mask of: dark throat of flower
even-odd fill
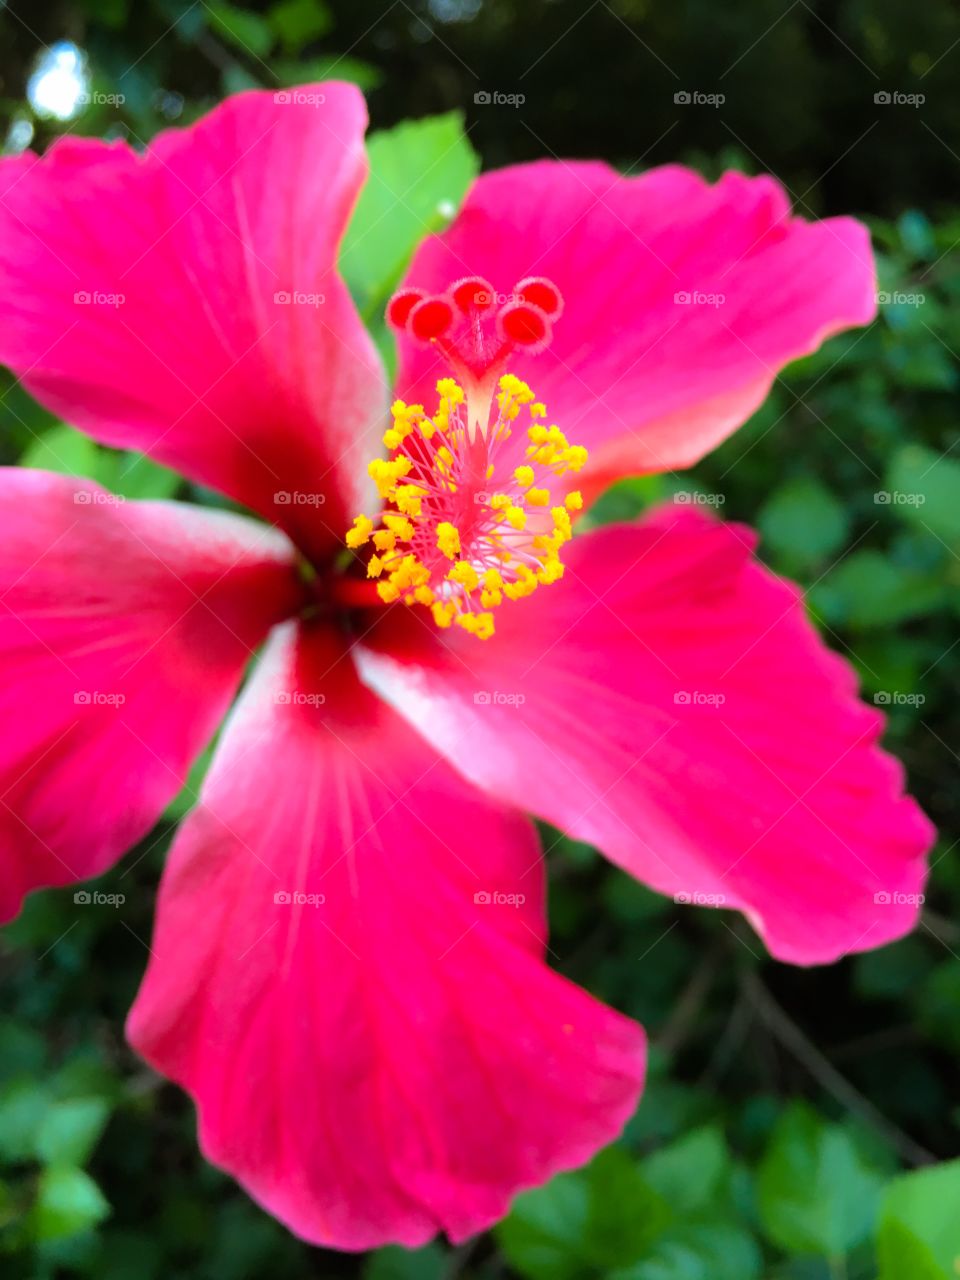
[[[388,323],[418,343],[430,345],[442,356],[451,374],[436,382],[437,406],[431,414],[422,404],[393,403],[391,425],[382,437],[389,456],[372,460],[368,469],[384,505],[376,516],[358,515],[346,536],[346,545],[365,558],[367,579],[374,580],[380,601],[426,607],[439,627],[457,626],[484,640],[495,632],[494,611],[506,600],[518,600],[563,577],[562,546],[572,536],[570,513],[582,507],[581,494],[560,483],[561,498],[553,497],[560,476],[581,470],[587,459],[586,449],[570,443],[557,424],[547,425],[547,409],[526,383],[507,370],[514,353],[535,354],[548,346],[564,305],[558,288],[544,277],[521,280],[510,295],[496,295],[488,281],[471,276],[453,283],[443,295],[407,288],[392,296],[387,309]]]

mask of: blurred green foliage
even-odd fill
[[[203,762],[156,832],[99,886],[126,899],[121,907],[75,903],[71,890],[38,894],[0,938],[6,1013],[0,1021],[0,1275],[16,1280],[95,1276],[99,1280],[239,1280],[358,1276],[365,1280],[596,1280],[955,1280],[960,1270],[960,1110],[955,1071],[960,1044],[960,876],[953,851],[958,815],[960,547],[960,212],[939,206],[926,217],[914,197],[941,190],[942,147],[909,136],[879,174],[859,152],[809,195],[816,208],[836,197],[869,210],[880,262],[881,314],[869,329],[842,336],[786,372],[754,419],[690,475],[646,477],[618,484],[590,517],[594,522],[633,517],[652,503],[695,488],[726,517],[756,526],[767,562],[804,585],[810,610],[830,642],[858,667],[865,695],[890,713],[888,740],[942,834],[922,927],[902,943],[822,969],[799,972],[770,963],[752,932],[733,915],[682,908],[645,890],[585,847],[544,829],[551,870],[552,947],[564,972],[647,1025],[654,1044],[646,1099],[620,1142],[583,1168],[523,1195],[495,1232],[454,1250],[441,1243],[413,1253],[392,1247],[359,1259],[303,1247],[197,1155],[190,1104],[146,1070],[122,1044],[122,1022],[144,966],[156,883],[175,823],[197,793]],[[267,5],[92,0],[0,13],[7,123],[28,122],[40,142],[63,125],[34,118],[24,99],[26,77],[45,43],[72,37],[87,51],[93,86],[125,95],[123,104],[91,105],[69,128],[143,139],[248,83],[288,84],[332,71],[373,89],[374,122],[384,127],[426,109],[436,118],[379,130],[371,140],[372,177],[344,246],[342,266],[363,313],[390,357],[378,311],[424,228],[444,225],[478,165],[462,124],[488,160],[579,149],[634,164],[617,95],[625,64],[606,29],[638,59],[622,30],[638,33],[693,86],[710,87],[718,66],[774,23],[776,30],[730,83],[749,96],[754,133],[740,116],[684,118],[655,159],[692,157],[712,176],[724,163],[759,168],[758,153],[801,191],[837,156],[821,154],[832,111],[872,86],[855,59],[917,79],[960,31],[955,9],[937,3],[906,17],[887,3],[714,9],[623,2],[599,8],[530,75],[531,112],[512,117],[470,110],[471,86],[499,59],[494,86],[508,90],[575,15],[559,0],[541,10],[469,2],[391,7],[376,20],[367,6],[289,0]],[[92,444],[7,384],[0,405],[0,460],[90,475],[125,496],[209,499],[160,466]],[[930,126],[950,136],[957,103],[938,102]],[[670,89],[651,58],[644,75]],[[823,55],[823,76],[812,73],[811,49]],[[388,196],[405,174],[402,205]]]

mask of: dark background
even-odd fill
[[[0,937],[0,1274],[15,1280],[81,1275],[113,1280],[364,1276],[364,1280],[524,1276],[557,1280],[928,1280],[917,1255],[892,1251],[888,1200],[899,1172],[957,1156],[960,1121],[956,1058],[960,1045],[960,879],[956,864],[960,576],[960,475],[957,386],[960,369],[960,8],[947,0],[717,3],[437,0],[428,4],[297,1],[256,5],[93,0],[0,6],[0,92],[8,150],[69,130],[143,142],[164,125],[186,123],[234,89],[342,75],[368,89],[373,129],[456,109],[485,167],[541,156],[600,156],[629,171],[681,159],[712,175],[729,166],[778,175],[806,216],[852,212],[869,219],[881,263],[879,320],[788,370],[756,418],[688,478],[627,481],[606,499],[597,519],[627,516],[685,486],[723,497],[722,515],[760,526],[764,558],[807,588],[809,605],[827,638],[859,668],[866,697],[891,704],[889,741],[942,834],[922,924],[909,940],[826,969],[794,970],[770,962],[751,930],[730,914],[684,909],[644,891],[586,849],[549,833],[553,946],[564,972],[647,1025],[653,1040],[652,1078],[644,1103],[615,1154],[566,1186],[527,1199],[501,1231],[453,1252],[439,1245],[413,1257],[391,1249],[362,1260],[312,1251],[293,1240],[196,1154],[190,1104],[140,1066],[122,1043],[121,1025],[144,965],[155,886],[176,814],[102,888],[127,894],[123,916],[76,911],[69,891],[40,894]],[[40,119],[27,104],[27,80],[50,46],[68,39],[86,52],[94,89],[125,98],[63,122]],[[51,466],[43,441],[58,427],[14,387],[0,400],[0,460]],[[929,1197],[960,1220],[960,1174]],[[482,91],[524,95],[519,107],[475,102]],[[921,504],[878,504],[878,490],[921,494]],[[675,102],[676,93],[724,95],[719,105]],[[882,93],[921,96],[915,104],[875,100]]]

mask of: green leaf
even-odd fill
[[[297,53],[307,44],[325,34],[332,26],[332,18],[326,6],[318,0],[284,0],[271,8],[267,16],[269,22],[279,37],[286,53]]]
[[[768,548],[790,569],[801,570],[813,568],[838,551],[848,539],[850,522],[843,504],[820,481],[807,477],[798,477],[779,487],[760,511],[758,523]]]
[[[745,1230],[728,1222],[717,1221],[708,1223],[688,1222],[670,1230],[654,1244],[648,1257],[633,1266],[610,1274],[606,1280],[757,1280],[761,1273],[762,1261],[760,1251],[753,1237]]]
[[[129,452],[120,452],[110,455],[108,463],[106,458],[100,472],[102,482],[113,492],[132,500],[143,499],[168,499],[174,495],[182,482],[178,473],[155,462],[145,455]]]
[[[34,1029],[10,1018],[2,1018],[0,1022],[0,1081],[10,1080],[18,1075],[36,1073],[42,1070],[46,1058],[47,1050],[46,1042],[41,1034]]]
[[[448,1253],[438,1244],[430,1244],[424,1248],[416,1250],[408,1250],[395,1245],[380,1249],[368,1256],[362,1272],[363,1280],[442,1280],[448,1265]]]
[[[58,425],[47,431],[27,447],[20,459],[22,466],[64,474],[82,476],[97,480],[100,463],[100,452],[96,444],[82,433],[67,425]]]
[[[894,1179],[888,1186],[881,1202],[878,1244],[881,1280],[950,1280],[955,1280],[960,1273],[960,1159],[911,1172]]]
[[[383,77],[380,71],[370,63],[353,57],[332,54],[308,58],[283,58],[272,60],[271,67],[280,87],[295,86],[332,79],[353,83],[365,91],[376,88],[382,81]]]
[[[938,255],[932,227],[926,216],[918,210],[908,209],[899,217],[897,225],[903,247],[912,257],[924,260],[933,259]]]
[[[574,1280],[581,1275],[580,1241],[584,1233],[588,1214],[588,1189],[583,1173],[560,1174],[544,1186],[518,1196],[509,1215],[496,1230],[499,1245],[511,1265],[522,1274],[538,1280]]]
[[[582,520],[582,527],[586,529],[614,522],[633,520],[646,509],[663,500],[665,493],[665,482],[662,475],[653,474],[627,478],[611,486],[590,508]]]
[[[257,58],[264,58],[273,47],[275,40],[274,33],[268,20],[260,15],[239,8],[233,5],[216,1],[203,6],[207,12],[212,30],[229,44]]]
[[[887,480],[888,488],[876,497],[886,497],[884,504],[907,521],[932,531],[950,545],[960,544],[960,461],[919,445],[909,445],[896,455],[889,469]]]
[[[43,1162],[81,1165],[86,1162],[100,1138],[109,1116],[109,1107],[102,1098],[90,1097],[70,1099],[53,1104],[47,1111],[39,1127],[36,1140],[36,1153]]]
[[[462,116],[456,112],[401,124],[388,131],[372,134],[368,140],[370,171],[341,248],[340,267],[361,310],[368,319],[380,312],[401,276],[417,244],[429,233],[442,229],[454,215],[478,169],[478,159],[464,135]]]
[[[37,1200],[32,1210],[32,1225],[37,1238],[41,1240],[59,1239],[88,1229],[104,1219],[110,1213],[110,1207],[96,1183],[84,1171],[72,1167],[55,1165],[46,1169],[39,1180]]]
[[[848,556],[810,591],[812,605],[828,622],[858,628],[887,627],[914,617],[924,616],[941,607],[945,599],[945,589],[941,577],[935,573],[902,566],[875,550],[865,549]]]
[[[715,1198],[729,1166],[729,1155],[722,1134],[717,1127],[707,1126],[691,1132],[664,1149],[648,1157],[643,1164],[643,1173],[651,1187],[662,1195],[676,1212],[687,1213],[703,1208]]]
[[[788,1251],[839,1257],[865,1238],[872,1227],[881,1183],[875,1171],[864,1163],[850,1135],[840,1126],[829,1124],[803,1103],[788,1107],[776,1125],[758,1170],[757,1186],[759,1215],[764,1232],[773,1243]]]
[[[623,1148],[611,1147],[601,1152],[586,1170],[558,1176],[547,1185],[519,1196],[509,1217],[496,1229],[500,1246],[515,1269],[537,1280],[571,1280],[584,1275],[628,1265],[641,1258],[669,1221],[672,1213],[664,1200],[647,1183],[635,1162]]]
[[[11,1163],[31,1159],[36,1149],[37,1136],[50,1103],[49,1094],[40,1086],[32,1081],[16,1080],[0,1091],[0,1156]]]

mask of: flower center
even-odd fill
[[[391,425],[382,438],[391,456],[372,460],[368,469],[386,506],[375,519],[359,514],[345,537],[349,548],[372,546],[366,568],[383,602],[428,606],[439,627],[458,626],[484,640],[495,632],[494,611],[505,599],[517,600],[563,577],[560,549],[571,536],[570,512],[583,506],[580,492],[568,492],[563,500],[554,500],[550,485],[567,471],[580,471],[588,456],[583,446],[571,445],[558,426],[545,423],[547,412],[526,383],[505,370],[514,350],[541,351],[550,341],[553,323],[563,309],[557,287],[539,277],[522,281],[500,307],[489,283],[473,277],[457,282],[442,296],[407,289],[393,296],[386,311],[389,323],[441,351],[454,375],[437,381],[438,407],[430,416],[422,405],[394,402]]]

